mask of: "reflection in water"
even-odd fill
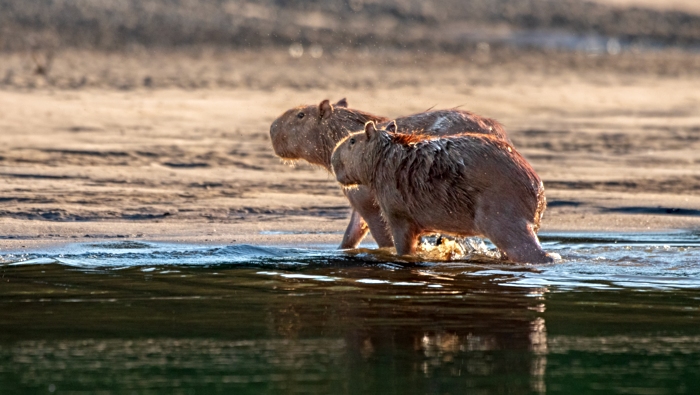
[[[37,387],[40,382],[47,387],[52,384],[61,390],[87,390],[91,389],[140,390],[151,388],[198,388],[223,389],[230,385],[268,390],[296,392],[323,382],[320,377],[338,380],[347,347],[342,339],[291,340],[281,339],[226,341],[212,339],[152,338],[134,340],[116,339],[94,339],[49,341],[41,340],[20,341],[9,347],[0,349],[0,359],[3,363],[3,377],[11,372],[13,380],[4,382],[4,389],[20,387]]]
[[[463,268],[432,275],[422,267],[389,270],[375,266],[322,266],[306,272],[308,276],[281,276],[282,270],[260,274],[260,269],[230,268],[187,268],[144,271],[139,268],[102,272],[87,272],[53,264],[2,267],[10,285],[2,288],[0,327],[0,384],[16,393],[33,392],[52,384],[60,390],[80,391],[98,388],[144,391],[147,387],[172,392],[188,390],[263,393],[442,393],[471,388],[491,389],[497,392],[530,392],[532,374],[538,384],[542,379],[536,341],[544,339],[544,325],[536,310],[542,303],[540,289],[502,287],[490,277],[470,277],[459,275]],[[355,280],[380,279],[389,283],[363,283]],[[341,278],[345,281],[322,281],[326,277]],[[442,288],[429,288],[439,281]],[[394,285],[417,283],[421,286]]]
[[[700,287],[694,273],[698,272],[696,236],[657,249],[650,240],[628,238],[623,246],[597,238],[543,239],[564,256],[561,264],[534,267],[499,264],[487,259],[451,262],[402,262],[363,250],[349,256],[335,251],[245,246],[174,246],[145,243],[76,246],[67,251],[2,256],[0,296],[0,388],[9,393],[67,392],[166,393],[394,393],[398,394],[489,393],[635,393],[641,387],[652,393],[700,393]]]
[[[550,339],[550,352],[554,354],[563,354],[571,352],[593,352],[605,354],[634,353],[643,352],[648,355],[667,355],[676,353],[690,355],[700,354],[700,336],[662,336],[646,337],[622,335],[591,337],[593,338],[561,335]]]
[[[530,341],[531,343],[531,349],[533,353],[533,361],[530,372],[532,379],[532,389],[539,393],[546,393],[545,376],[547,361],[546,357],[548,349],[547,346],[547,335],[544,318],[539,317],[531,323]]]
[[[450,389],[487,387],[507,392],[542,391],[546,361],[546,330],[543,319],[535,316],[542,308],[542,289],[500,288],[488,279],[479,278],[477,282],[465,281],[455,272],[428,273],[425,269],[408,269],[387,277],[384,268],[364,268],[337,270],[317,269],[315,275],[347,279],[355,287],[332,285],[325,281],[303,278],[308,282],[287,284],[283,289],[294,294],[294,299],[271,309],[267,317],[270,331],[276,335],[294,339],[303,338],[315,329],[331,327],[341,335],[347,346],[347,368],[350,372],[350,393],[394,391],[399,388],[401,393],[441,393]],[[304,297],[331,298],[336,300],[323,307],[303,302]],[[441,288],[428,288],[428,282],[441,281]],[[396,286],[387,290],[387,284],[417,284],[422,286]],[[351,282],[352,278],[362,280],[375,278],[378,282]],[[329,288],[335,291],[333,295],[321,290]]]
[[[143,389],[143,385],[171,388],[206,387],[213,389],[223,389],[230,386],[267,391],[304,392],[314,389],[324,392],[335,382],[352,379],[349,369],[354,363],[349,355],[354,352],[344,339],[277,339],[232,341],[208,339],[168,338],[138,339],[24,340],[0,349],[1,375],[7,380],[9,372],[13,379],[4,381],[4,388],[37,388],[41,382],[46,386],[53,384],[60,389],[80,390],[109,387],[118,380],[120,390]],[[436,385],[447,375],[454,377],[485,377],[504,374],[503,362],[493,358],[501,347],[495,337],[471,335],[459,336],[453,332],[429,333],[414,338],[416,355],[410,369],[424,378],[412,381]],[[544,393],[544,368],[546,360],[544,355],[537,355],[531,360],[532,391]],[[366,338],[358,350],[366,364],[372,365],[372,358],[388,362],[387,356],[376,355],[371,338]],[[506,385],[502,388],[518,389],[523,387]],[[528,367],[512,366],[517,370]],[[541,327],[541,321],[532,326]],[[411,372],[393,372],[407,375]]]

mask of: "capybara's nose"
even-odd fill
[[[278,129],[276,123],[277,122],[273,122],[270,128],[270,136],[273,141],[278,133]]]

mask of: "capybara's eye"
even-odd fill
[[[356,144],[355,143],[355,138],[351,138],[349,141],[350,145]]]
[[[300,119],[304,118],[305,114],[303,112],[299,112],[297,115],[298,118]]]

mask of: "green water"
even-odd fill
[[[648,237],[603,235],[599,237],[550,235],[543,237],[545,247],[563,255],[559,264],[537,267],[508,265],[476,260],[449,263],[393,261],[370,253],[349,256],[324,245],[302,249],[244,246],[201,246],[146,243],[115,243],[68,246],[49,251],[3,252],[0,262],[0,393],[208,394],[212,393],[289,394],[531,394],[661,394],[700,394],[700,241],[694,233]]]

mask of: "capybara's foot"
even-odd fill
[[[517,263],[545,264],[554,262],[554,258],[541,249],[540,245],[530,245],[526,246],[522,246],[514,247],[510,245],[508,249],[504,249],[505,255],[508,260]]]
[[[507,227],[495,227],[495,231],[488,235],[492,242],[504,253],[508,260],[517,263],[523,263],[544,264],[554,262],[554,258],[548,254],[542,249],[537,236],[530,224],[524,223],[522,224],[511,224],[511,229],[507,232],[502,231]]]

